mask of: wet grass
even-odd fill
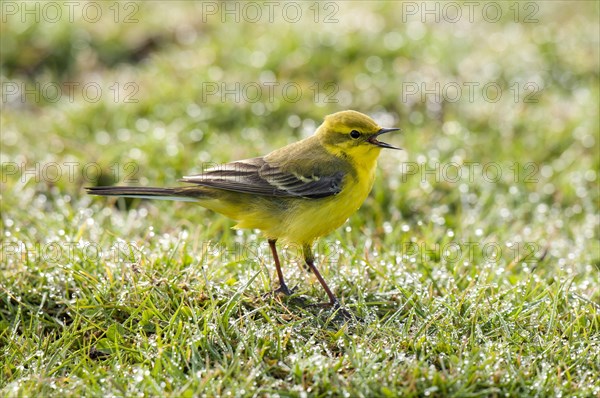
[[[22,26],[11,18],[3,33],[2,79],[5,84],[98,83],[104,94],[96,103],[76,92],[73,100],[50,101],[45,97],[7,98],[2,114],[2,248],[0,262],[0,392],[7,396],[481,396],[597,396],[600,392],[600,353],[598,203],[598,7],[595,3],[539,3],[538,23],[514,23],[508,13],[498,22],[421,24],[418,18],[399,25],[400,3],[339,3],[338,23],[316,25],[310,17],[297,23],[222,23],[218,18],[198,23],[198,4],[140,6],[135,24],[67,22]],[[346,225],[316,244],[319,268],[354,319],[310,305],[326,299],[316,279],[303,268],[297,247],[282,247],[285,277],[298,289],[290,299],[266,294],[277,286],[268,246],[256,231],[234,231],[230,220],[189,204],[85,197],[82,186],[96,184],[170,185],[180,176],[202,170],[202,164],[256,156],[310,134],[324,115],[347,107],[370,113],[383,124],[401,126],[404,133],[389,140],[406,151],[383,154],[372,195]],[[479,94],[453,102],[404,95],[404,89],[423,83],[497,83],[505,93],[495,102]],[[206,94],[207,83],[265,82],[296,83],[304,93],[295,103],[280,93],[259,101]],[[313,84],[335,83],[337,104],[315,99]],[[527,82],[537,84],[536,102],[525,102]],[[35,43],[39,55],[27,55],[25,43]],[[110,87],[118,82],[122,90],[117,101]],[[67,56],[50,51],[68,47]],[[369,30],[355,21],[371,21]]]

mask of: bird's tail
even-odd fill
[[[164,200],[183,201],[194,202],[199,201],[197,197],[190,196],[190,193],[184,189],[178,188],[143,187],[129,187],[107,186],[99,186],[95,187],[86,187],[87,193],[92,195],[107,196],[113,196]]]

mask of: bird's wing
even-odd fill
[[[340,171],[330,175],[303,175],[299,173],[284,169],[276,164],[270,163],[261,157],[223,164],[206,170],[201,174],[183,177],[180,181],[220,189],[266,196],[283,197],[320,198],[338,194],[342,188],[342,183],[345,173]]]

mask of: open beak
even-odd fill
[[[383,134],[394,131],[398,131],[401,129],[397,128],[383,128],[379,130],[379,131],[368,138],[368,142],[369,142],[374,145],[384,148],[395,149],[400,150],[403,148],[396,147],[381,141],[377,140],[377,137]]]

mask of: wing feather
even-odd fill
[[[259,157],[225,164],[205,170],[202,174],[186,176],[179,181],[226,190],[267,196],[282,197],[321,198],[338,194],[341,190],[345,173],[341,171],[330,175],[304,175],[284,169],[276,164],[272,164]]]

